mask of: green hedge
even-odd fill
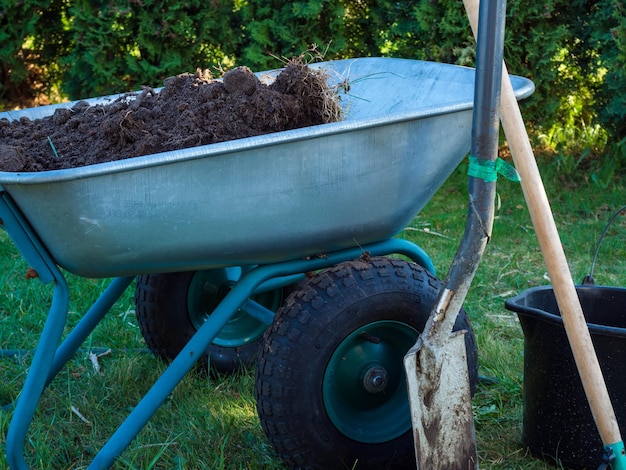
[[[238,26],[229,24],[235,19],[232,2],[225,0],[186,0],[182,3],[163,0],[131,0],[121,1],[99,0],[75,0],[67,10],[71,20],[72,50],[60,59],[65,72],[62,88],[72,99],[130,90],[140,85],[161,86],[162,80],[172,75],[204,66],[209,60],[211,65],[219,63],[234,52]]]
[[[3,0],[0,6],[0,103],[5,100],[18,103],[27,102],[41,93],[47,93],[61,79],[62,71],[58,63],[59,58],[66,54],[71,43],[68,30],[64,25],[65,0]]]
[[[606,74],[598,89],[595,108],[602,122],[613,134],[626,139],[626,6],[622,0],[603,0],[596,3],[589,13],[589,28],[582,28],[581,36],[585,35],[585,42],[593,46],[590,50],[597,50],[597,55],[592,55],[591,65],[595,70],[606,69]]]
[[[0,99],[12,99],[21,92],[27,94],[39,82],[47,91],[55,84],[72,99],[137,89],[141,85],[159,86],[166,76],[199,68],[214,68],[247,65],[256,70],[278,67],[281,58],[297,55],[314,43],[331,59],[359,56],[395,56],[473,65],[474,41],[460,0],[389,1],[385,0],[308,0],[289,2],[273,0],[78,0],[5,0],[0,7]],[[626,138],[626,13],[623,0],[548,0],[541,2],[508,0],[505,56],[510,72],[532,78],[538,87],[535,95],[525,105],[524,115],[529,124],[544,130],[561,125],[591,125],[598,122],[618,140]]]

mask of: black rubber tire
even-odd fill
[[[186,272],[142,275],[137,278],[135,293],[136,314],[141,333],[148,347],[154,355],[168,362],[173,360],[197,330],[198,325],[193,324],[190,302],[201,301],[193,291],[194,277],[212,271],[190,271]],[[232,347],[215,344],[216,340],[209,346],[198,362],[198,366],[202,369],[223,374],[233,373],[244,367],[255,366],[263,340],[264,324],[261,330],[241,344]],[[214,307],[225,293],[209,297],[206,315],[210,315]],[[283,299],[279,298],[274,310],[278,308]],[[282,296],[281,292],[271,294]]]
[[[333,398],[334,390],[325,388],[333,375],[338,357],[335,352],[357,333],[359,340],[364,333],[358,331],[371,325],[396,324],[421,332],[434,304],[442,283],[417,264],[388,258],[374,258],[345,263],[323,271],[304,283],[285,300],[272,325],[265,333],[265,342],[256,371],[255,394],[260,421],[269,440],[281,458],[292,468],[321,469],[356,469],[416,468],[414,444],[403,372],[396,385],[396,394],[405,394],[403,408],[409,416],[392,438],[373,438],[374,442],[364,442],[339,430],[327,413],[326,396]],[[473,394],[476,386],[478,374],[477,349],[475,337],[466,312],[461,310],[454,330],[468,330],[465,336],[470,384]],[[350,399],[364,393],[358,381],[348,392],[340,391]],[[403,370],[402,358],[412,344],[393,358]],[[335,416],[335,423],[346,424],[350,435],[352,431],[350,423],[340,423]],[[327,368],[332,362],[331,375],[327,375]],[[387,423],[388,419],[383,416],[380,421]],[[390,387],[385,393],[394,394]],[[345,411],[338,409],[340,416]]]

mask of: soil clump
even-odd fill
[[[89,105],[86,101],[80,101],[73,106],[58,108],[52,116],[35,120],[25,118],[15,121],[0,118],[0,171],[31,172],[71,168],[215,143],[337,121],[341,118],[338,94],[328,84],[326,71],[310,69],[303,61],[291,60],[270,85],[262,83],[248,67],[238,67],[225,73],[221,80],[216,80],[207,70],[183,74],[165,79],[163,88],[158,92],[145,86],[140,93],[125,95],[108,104]]]

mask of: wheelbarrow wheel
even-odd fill
[[[403,357],[416,341],[428,318],[442,283],[417,264],[388,258],[374,258],[345,263],[323,271],[307,281],[288,297],[265,334],[265,341],[256,372],[255,397],[262,427],[280,457],[291,467],[313,469],[344,468],[350,469],[416,468],[415,455]],[[470,385],[473,393],[476,386],[478,369],[475,337],[466,313],[461,309],[454,330],[467,330],[465,337]]]
[[[157,356],[166,361],[173,360],[241,276],[242,272],[238,266],[217,269],[175,273],[140,275],[137,280],[135,294],[136,314],[141,332],[148,347]],[[239,310],[218,334],[199,360],[200,367],[223,374],[233,373],[242,367],[255,364],[267,325]],[[283,300],[283,289],[276,290],[254,296],[254,300],[272,311],[276,311]]]

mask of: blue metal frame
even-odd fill
[[[304,274],[358,258],[366,253],[372,256],[398,254],[406,256],[434,274],[435,270],[432,261],[420,247],[404,239],[389,239],[377,243],[342,250],[322,256],[259,266],[246,272],[153,385],[114,433],[93,460],[89,469],[109,468],[135,437],[200,357],[219,332],[241,306],[256,317],[271,321],[273,313],[248,299],[255,293],[289,284]],[[74,355],[80,346],[130,284],[135,277],[115,278],[58,348],[67,318],[69,302],[69,294],[66,280],[49,253],[8,195],[3,192],[0,196],[0,217],[5,228],[26,260],[37,272],[42,283],[53,283],[52,302],[31,367],[19,398],[16,403],[6,440],[7,459],[11,469],[28,469],[24,456],[24,443],[43,390]]]

